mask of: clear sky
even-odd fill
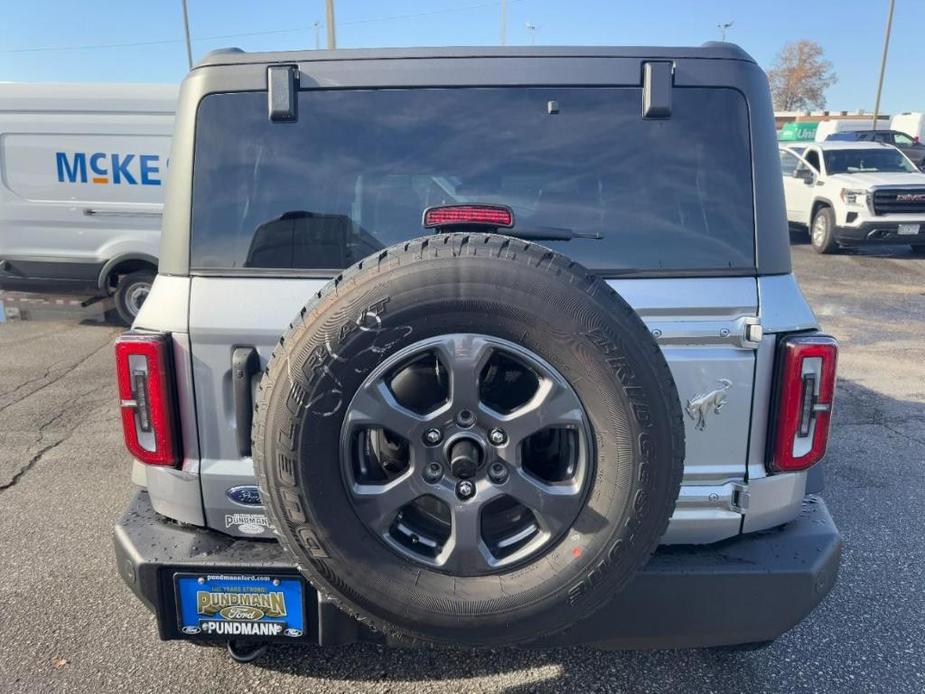
[[[785,42],[805,38],[819,41],[840,79],[828,92],[828,109],[872,109],[889,0],[508,0],[508,44],[530,44],[528,22],[536,26],[535,43],[549,45],[694,45],[719,38],[718,22],[734,21],[727,39],[740,44],[767,69]],[[180,82],[187,69],[180,0],[2,0],[0,12],[0,81]],[[336,0],[338,47],[497,45],[500,41],[500,0]],[[321,22],[321,42],[324,46],[324,0],[188,0],[194,60],[213,48],[235,45],[248,50],[315,48],[315,22]],[[925,0],[897,0],[881,111],[892,113],[906,110],[925,111]]]

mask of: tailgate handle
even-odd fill
[[[235,347],[232,354],[232,377],[236,432],[236,440],[239,453],[242,457],[251,456],[251,430],[254,406],[251,383],[254,376],[259,372],[260,364],[257,350],[253,347]]]

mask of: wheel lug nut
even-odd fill
[[[434,483],[440,480],[443,475],[443,466],[437,462],[431,462],[426,467],[423,474],[424,478],[427,482]]]
[[[507,441],[507,435],[503,430],[499,428],[495,428],[490,431],[488,437],[490,442],[494,445],[499,446],[505,444]]]
[[[435,428],[431,428],[424,432],[423,437],[424,442],[429,445],[435,445],[439,443],[442,439],[442,435],[440,431]]]
[[[456,486],[456,493],[459,498],[465,500],[472,498],[474,495],[476,490],[475,485],[471,480],[460,480]]]
[[[508,477],[508,471],[502,462],[496,462],[491,464],[488,471],[488,475],[492,482],[499,484],[504,483]]]
[[[475,424],[475,415],[469,410],[464,409],[458,413],[456,419],[459,426],[463,428],[469,428]]]

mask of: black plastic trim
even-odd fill
[[[906,244],[925,245],[925,222],[921,222],[919,233],[914,235],[898,235],[898,225],[902,222],[890,222],[868,221],[854,227],[836,226],[833,231],[836,240],[847,245]],[[868,238],[869,234],[876,231],[882,231],[884,235],[874,238]],[[919,222],[908,222],[913,224]]]
[[[298,91],[298,79],[299,71],[296,65],[270,65],[267,70],[268,92],[268,116],[271,121],[292,122],[297,121]]]
[[[798,519],[778,528],[741,536],[711,545],[662,546],[622,593],[587,620],[561,634],[536,640],[531,646],[540,648],[585,644],[614,649],[703,647],[767,641],[781,635],[809,614],[835,584],[843,543],[822,499],[807,496]],[[298,574],[291,558],[276,541],[238,539],[213,531],[175,524],[155,514],[145,491],[138,492],[114,531],[115,550],[119,573],[140,600],[156,615],[161,639],[189,638],[177,631],[173,574],[178,572]],[[307,629],[303,640],[326,645],[383,639],[322,599],[306,584],[306,604],[314,601],[318,608],[314,629]]]
[[[104,263],[76,261],[69,259],[48,259],[12,258],[6,257],[7,269],[0,272],[0,289],[15,291],[50,292],[97,294],[101,291],[97,281]]]
[[[260,371],[260,362],[257,350],[252,346],[234,347],[231,360],[235,421],[236,427],[235,431],[237,447],[241,456],[249,456],[251,452],[251,431],[254,406],[252,388],[253,377]]]
[[[643,102],[642,109],[644,119],[665,119],[670,117],[672,108],[673,64],[667,61],[643,62]]]

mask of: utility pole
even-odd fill
[[[720,32],[722,42],[726,42],[726,31],[734,25],[734,21],[728,21],[730,22],[721,23],[717,25]]]
[[[536,42],[536,32],[540,27],[527,21],[525,25],[527,30],[530,32],[531,40],[531,45],[535,46]]]
[[[315,21],[313,27],[314,25],[315,39],[315,48],[316,50],[320,49],[320,28],[321,24],[320,21]]]
[[[872,123],[872,130],[877,129],[881,95],[889,46],[894,9],[895,0],[890,0],[881,64]]]
[[[187,52],[188,64],[189,69],[192,69],[192,60],[191,43],[189,25],[187,4],[187,0],[181,0],[183,20],[184,24],[186,49]]]
[[[325,0],[326,8],[327,49],[336,49],[335,15],[334,8],[334,0]]]
[[[504,46],[506,45],[507,17],[507,4],[506,0],[501,0],[501,12],[500,25],[501,45]]]

